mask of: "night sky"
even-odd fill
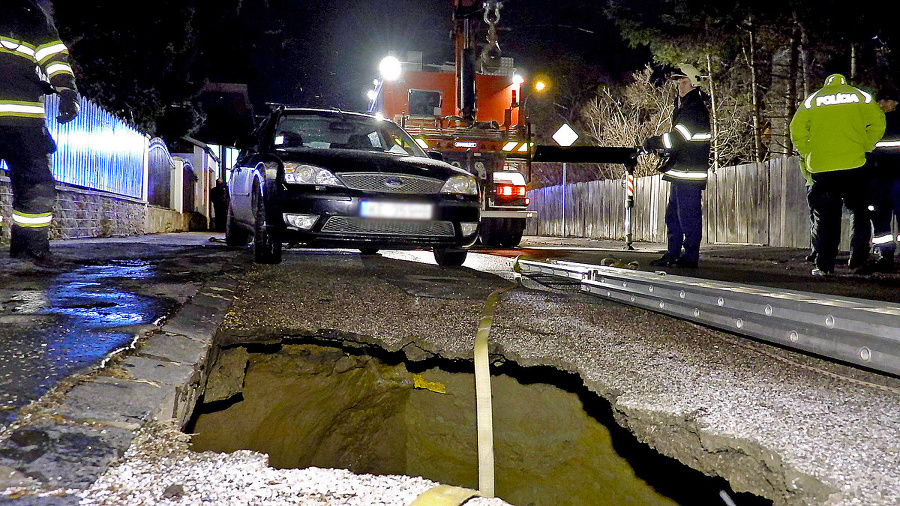
[[[334,106],[352,110],[364,109],[366,102],[365,93],[377,75],[377,65],[382,58],[391,52],[402,59],[408,50],[423,51],[425,63],[439,63],[453,60],[451,0],[355,0],[351,2],[304,2],[298,5],[285,1],[281,10],[286,30],[297,38],[296,47],[286,48],[284,56],[288,61],[270,64],[284,66],[283,76],[274,69],[264,69],[270,62],[258,62],[257,79],[250,82],[251,97],[255,103],[266,101],[280,101],[305,105]],[[542,0],[504,0],[501,12],[499,40],[503,55],[513,57],[517,68],[526,73],[552,73],[554,65],[565,59],[577,61],[577,65],[613,75],[640,67],[646,60],[646,54],[627,49],[613,25],[600,11],[602,3],[573,1],[556,4]]]

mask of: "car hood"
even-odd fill
[[[306,163],[319,166],[327,169],[334,173],[363,172],[401,173],[445,180],[454,175],[471,175],[464,170],[441,161],[423,157],[396,155],[388,153],[333,149],[295,149],[297,150],[281,151],[277,154],[285,161]]]

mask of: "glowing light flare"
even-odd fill
[[[400,77],[402,69],[402,64],[395,56],[387,56],[380,61],[379,68],[380,75],[386,80],[391,81],[398,79]]]

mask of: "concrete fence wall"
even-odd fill
[[[747,244],[802,248],[810,246],[809,217],[805,183],[799,168],[797,157],[783,157],[766,162],[721,168],[712,173],[703,198],[704,242],[710,244]],[[539,188],[528,193],[531,200],[529,208],[537,212],[537,217],[529,221],[524,233],[532,235],[624,240],[624,212],[625,190],[623,180],[603,180]],[[666,242],[665,212],[670,184],[662,180],[660,175],[635,179],[635,201],[632,213],[632,237],[633,241]],[[851,218],[845,210],[841,248],[846,250],[849,246],[849,226]]]

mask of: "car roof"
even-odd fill
[[[376,118],[372,115],[351,111],[347,111],[336,108],[331,108],[327,109],[321,108],[299,107],[293,106],[285,106],[284,112],[289,113],[310,113],[323,114],[336,115],[355,116],[365,118]]]

